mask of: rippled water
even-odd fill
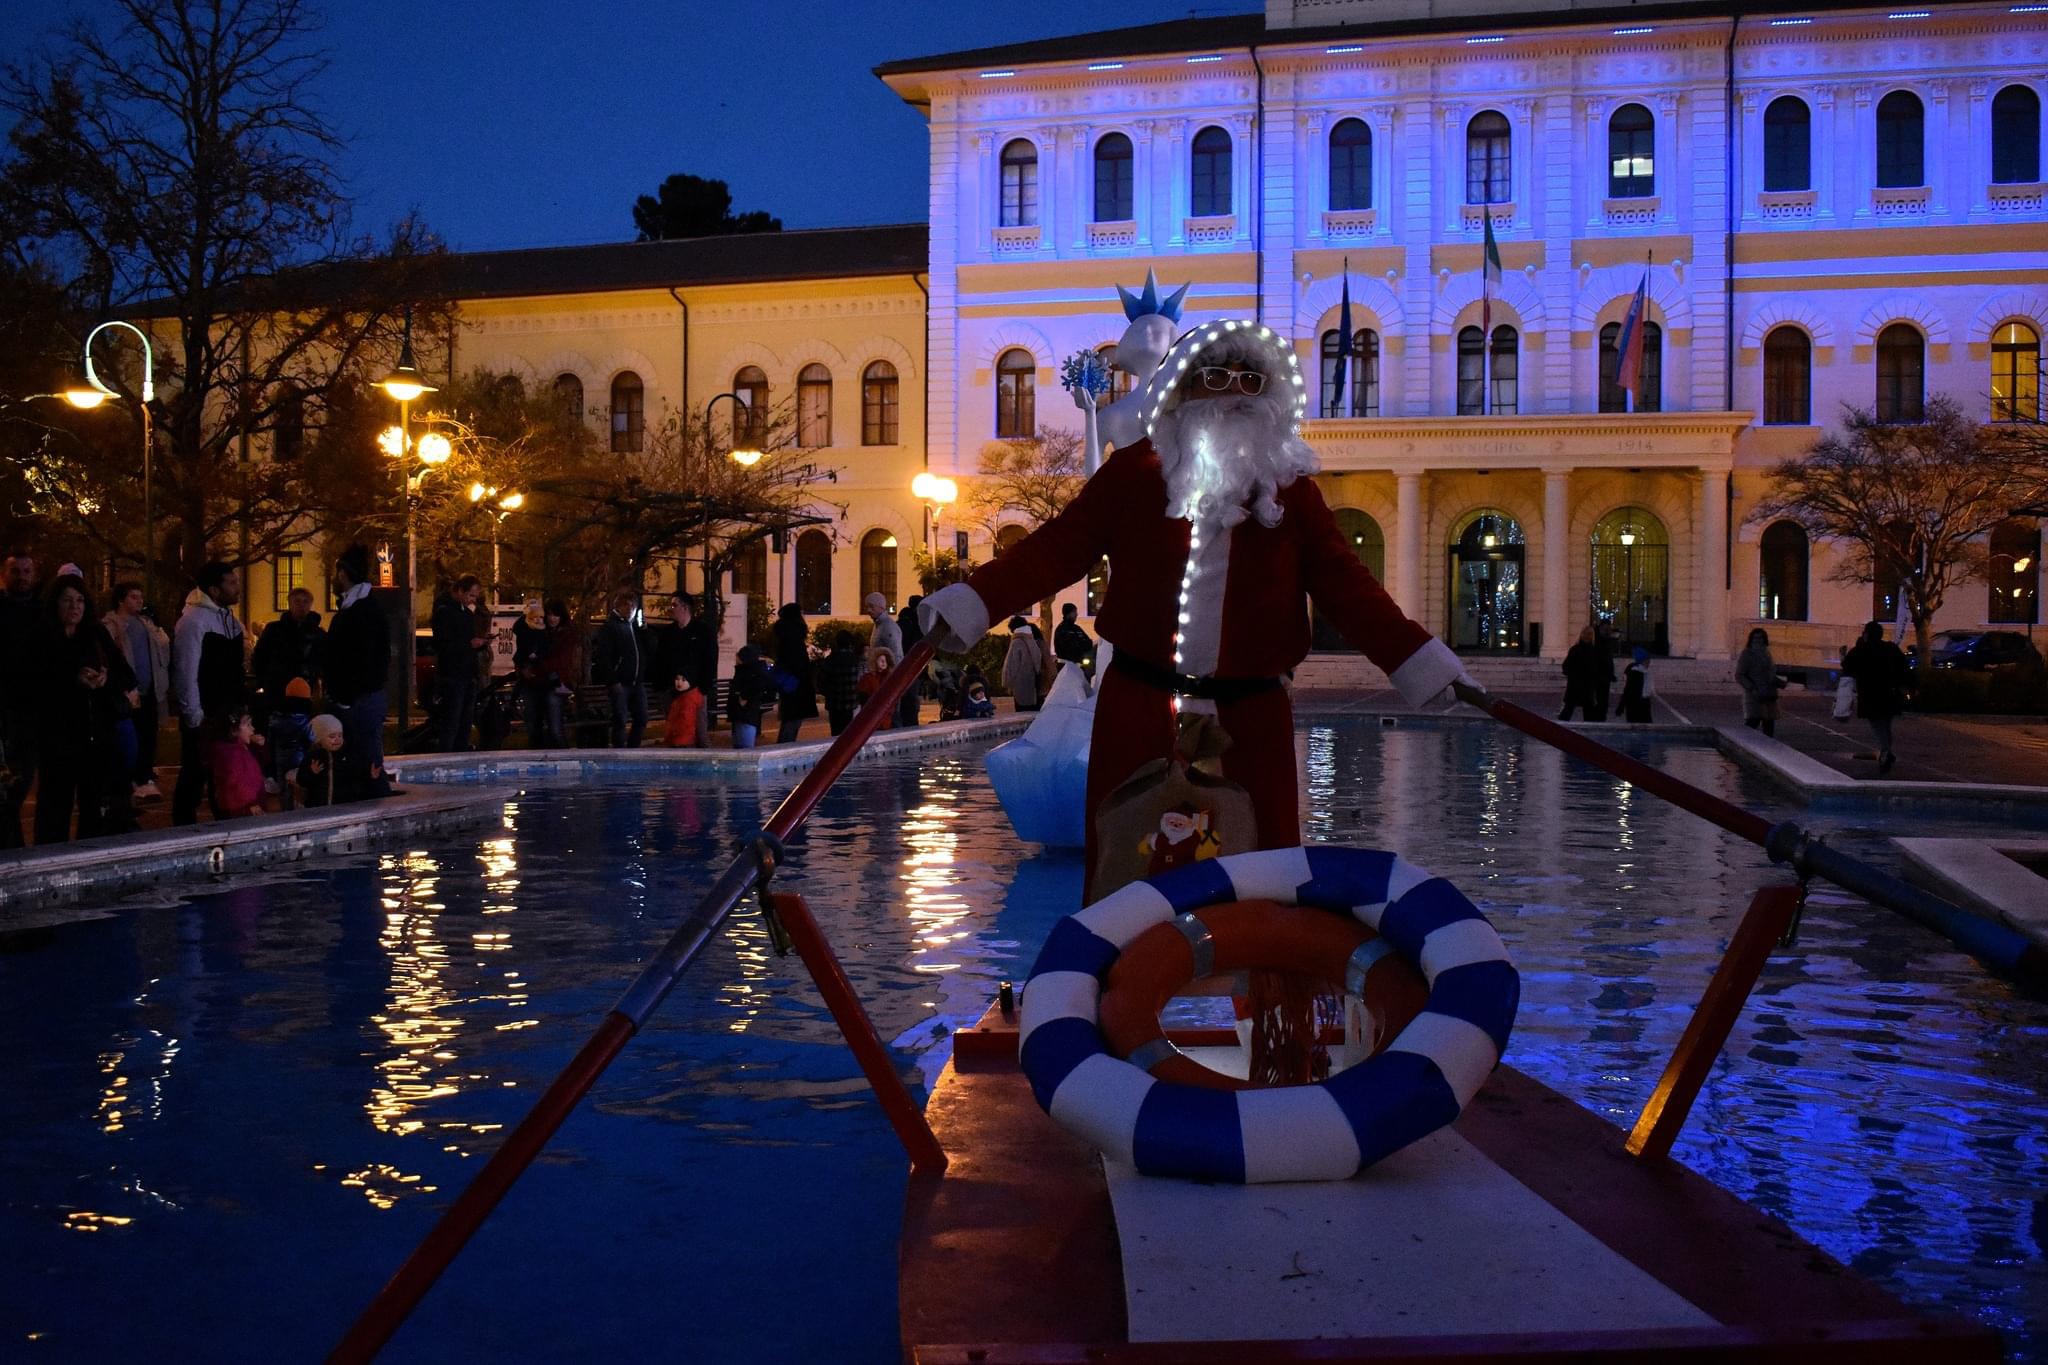
[[[96,1360],[138,1349],[213,1360],[301,1358],[325,1350],[558,1068],[781,789],[705,783],[689,794],[631,788],[536,791],[506,811],[503,827],[0,941],[0,1358]],[[904,1183],[901,1154],[799,967],[772,957],[755,920],[735,918],[396,1340],[390,1360],[670,1354],[720,1360],[895,1360],[894,1249]],[[2002,1328],[2018,1357],[2048,1355],[2037,1325],[2048,1313],[2048,1006],[2020,1001],[1939,938],[1845,898],[1816,896],[1797,949],[1775,957],[1681,1140],[1678,1155],[1912,1301],[1971,1314]],[[1479,727],[1382,729],[1351,719],[1302,727],[1309,837],[1392,847],[1461,883],[1495,919],[1525,975],[1511,1061],[1624,1124],[1647,1095],[1751,890],[1773,874],[1753,849],[1547,751]],[[979,1015],[999,979],[1021,977],[1047,925],[1078,895],[1079,862],[1014,840],[970,751],[856,767],[818,813],[783,876],[811,900],[883,1034],[914,1081],[937,1074],[948,1029]],[[1637,741],[1636,752],[1720,793],[1768,807],[1776,795],[1709,752]],[[1840,842],[1881,855],[1881,829],[1841,829]]]

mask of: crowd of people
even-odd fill
[[[165,798],[157,777],[163,731],[176,725],[177,767],[169,798],[171,824],[190,825],[207,809],[214,820],[370,798],[394,791],[384,763],[394,624],[372,593],[372,558],[365,546],[350,545],[331,566],[335,609],[324,623],[309,589],[291,589],[285,610],[251,643],[244,621],[241,574],[219,561],[201,567],[168,631],[158,623],[139,583],[116,583],[101,612],[83,572],[66,563],[45,589],[33,554],[8,555],[0,595],[0,849],[24,845],[24,809],[33,803],[36,844],[133,831],[141,809]],[[494,680],[494,625],[479,578],[465,574],[435,596],[429,621],[433,669],[426,742],[448,753],[502,743],[513,703],[533,748],[567,745],[574,729],[594,728],[592,693],[603,696],[605,737],[613,747],[640,747],[649,729],[650,702],[666,702],[666,743],[680,748],[710,743],[719,658],[713,632],[687,594],[674,597],[666,626],[643,630],[636,593],[616,593],[602,622],[586,632],[562,599],[531,598],[511,630],[511,677]],[[821,711],[836,736],[876,697],[922,636],[915,595],[894,615],[876,592],[863,603],[873,628],[867,641],[840,629],[820,651],[799,608],[782,606],[764,649],[739,649],[722,709],[735,748],[793,741]],[[942,720],[994,715],[991,682],[972,663],[919,678],[882,723],[888,728],[916,726],[923,696],[936,695]],[[1047,652],[1034,625],[1013,617],[999,676],[1021,711],[1040,707]],[[1057,660],[1085,666],[1094,647],[1069,604],[1053,641]]]
[[[235,568],[215,561],[201,567],[170,632],[161,627],[137,582],[116,583],[101,612],[83,572],[63,564],[45,589],[33,554],[19,551],[6,556],[0,604],[0,849],[24,845],[24,810],[33,800],[36,845],[133,831],[142,808],[165,797],[157,778],[160,739],[173,722],[179,739],[177,778],[169,799],[172,824],[194,824],[205,805],[216,820],[259,813],[273,805],[322,804],[387,794],[382,732],[390,640],[381,610],[369,596],[370,553],[358,544],[339,555],[333,571],[341,608],[324,629],[309,591],[293,590],[285,613],[265,627],[252,652],[240,617],[241,579]]]

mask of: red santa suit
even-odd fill
[[[1171,753],[1176,731],[1173,694],[1156,679],[1189,674],[1221,683],[1215,712],[1233,742],[1222,759],[1224,775],[1248,789],[1257,814],[1259,848],[1290,846],[1300,843],[1291,706],[1279,679],[1303,660],[1311,642],[1310,602],[1387,675],[1406,701],[1416,706],[1435,697],[1464,672],[1455,654],[1401,611],[1347,543],[1312,478],[1299,477],[1276,494],[1282,517],[1271,527],[1251,517],[1224,531],[1209,526],[1188,574],[1193,523],[1168,514],[1168,489],[1159,457],[1148,440],[1116,451],[1063,512],[968,578],[966,595],[926,601],[964,641],[1081,579],[1105,555],[1109,562],[1108,595],[1096,620],[1099,635],[1114,646],[1116,661],[1138,664],[1153,682],[1114,662],[1100,683],[1088,771],[1088,867],[1096,866],[1094,814],[1102,799],[1143,764]]]

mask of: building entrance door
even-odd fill
[[[1465,653],[1516,654],[1523,650],[1524,535],[1518,523],[1499,510],[1487,509],[1471,515],[1449,547],[1450,584],[1447,596],[1450,616],[1446,636],[1453,649]]]
[[[1662,521],[1642,507],[1621,507],[1603,517],[1592,531],[1590,607],[1593,620],[1608,622],[1622,648],[1640,646],[1657,655],[1669,654],[1669,543]]]

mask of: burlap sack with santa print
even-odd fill
[[[1090,881],[1089,897],[1098,900],[1130,882],[1208,858],[1256,849],[1256,820],[1251,796],[1243,787],[1221,776],[1221,756],[1232,741],[1213,716],[1182,716],[1173,755],[1142,766],[1103,800],[1095,815],[1096,860]]]

